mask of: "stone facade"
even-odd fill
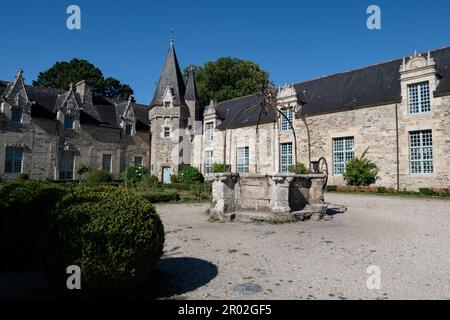
[[[366,149],[368,158],[376,163],[379,169],[376,185],[403,190],[416,190],[423,187],[450,188],[450,71],[450,47],[436,50],[422,55],[416,53],[407,58],[278,88],[274,108],[263,114],[259,126],[256,127],[260,105],[257,94],[222,102],[211,101],[208,106],[201,106],[197,95],[194,71],[190,71],[185,85],[172,42],[152,101],[148,107],[124,101],[115,101],[93,97],[91,90],[84,81],[65,92],[24,86],[21,70],[12,83],[0,83],[1,102],[0,119],[0,174],[8,179],[18,174],[5,172],[6,148],[15,146],[23,150],[22,171],[38,179],[59,179],[61,151],[74,153],[74,168],[82,163],[101,168],[104,154],[111,156],[111,172],[116,178],[122,170],[139,159],[160,180],[169,183],[171,174],[176,174],[182,165],[189,164],[198,168],[207,176],[210,172],[212,163],[226,164],[232,173],[239,173],[244,189],[246,176],[263,176],[285,172],[290,164],[301,163],[308,167],[322,157],[326,159],[329,171],[328,185],[346,184],[336,162],[338,156],[333,144],[340,139],[348,139],[351,150],[347,150],[352,157],[359,157]],[[411,133],[428,131],[431,145],[418,151],[433,168],[428,172],[412,172]],[[410,112],[414,92],[411,88],[420,85],[415,98],[423,103],[429,95],[429,110],[416,113]],[[252,206],[264,207],[266,197],[259,195],[257,204],[247,199]],[[21,122],[15,124],[12,118],[16,110],[21,110]],[[65,129],[67,117],[73,117],[73,128]],[[287,123],[281,113],[291,120]]]

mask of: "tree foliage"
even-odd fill
[[[92,86],[94,95],[100,96],[104,96],[116,99],[119,98],[126,99],[134,92],[128,84],[123,84],[118,80],[111,77],[105,78],[101,70],[97,67],[86,60],[78,59],[73,59],[67,63],[66,61],[56,62],[52,67],[45,71],[39,73],[37,79],[33,81],[33,86],[57,88],[63,90],[68,90],[70,83],[74,85],[80,81],[85,80]]]
[[[369,160],[366,156],[368,149],[366,149],[363,153],[360,158],[356,157],[353,159],[347,162],[346,170],[343,174],[344,178],[350,186],[368,186],[376,182],[378,171],[376,164]]]
[[[203,106],[207,106],[212,98],[219,102],[255,93],[261,88],[263,84],[267,82],[269,78],[269,73],[261,69],[258,64],[247,60],[242,60],[238,58],[228,57],[222,57],[215,61],[209,61],[202,67],[193,65],[187,66],[184,71],[185,78],[187,81],[189,69],[193,67],[196,78],[197,90],[200,101]]]

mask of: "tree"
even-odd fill
[[[116,99],[126,99],[134,92],[128,84],[122,84],[119,80],[109,77],[105,79],[100,69],[86,60],[73,59],[67,63],[66,61],[56,62],[52,67],[45,71],[39,73],[37,79],[33,81],[33,86],[57,88],[63,90],[68,90],[71,83],[74,85],[80,81],[85,80],[92,86],[94,95],[99,96],[104,96]]]
[[[208,61],[203,67],[192,65],[186,67],[184,71],[185,80],[187,80],[189,70],[193,67],[196,78],[197,90],[200,101],[203,106],[207,106],[212,98],[219,102],[255,93],[261,88],[263,84],[267,82],[269,78],[268,72],[260,69],[259,65],[253,62],[230,57],[223,57],[215,61]]]
[[[378,169],[375,163],[374,163],[365,157],[368,151],[368,147],[363,153],[360,158],[356,157],[353,159],[347,162],[346,170],[343,174],[344,178],[350,186],[368,186],[374,183],[377,179]]]

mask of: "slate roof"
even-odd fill
[[[170,44],[168,53],[166,57],[163,69],[161,73],[155,93],[151,103],[150,104],[150,108],[157,105],[162,106],[164,101],[162,99],[165,93],[167,86],[169,86],[172,91],[173,97],[174,99],[173,104],[178,106],[184,104],[184,98],[186,89],[181,71],[178,62],[173,42],[170,43]]]
[[[223,130],[243,127],[252,126],[257,124],[260,111],[261,99],[257,94],[247,96],[218,103],[216,106],[216,114],[223,120],[216,128],[219,130]],[[260,124],[274,122],[277,118],[276,111],[269,107],[267,114],[262,114],[260,120]],[[242,111],[240,115],[237,114]],[[247,108],[247,110],[241,111]]]
[[[105,97],[101,97],[93,96],[93,105],[90,106],[85,104],[81,107],[84,109],[81,111],[80,118],[81,123],[110,128],[120,128],[120,116],[123,112],[125,107],[122,106],[125,100],[117,100]],[[62,101],[67,93],[66,91],[50,88],[46,88],[26,86],[27,93],[30,100],[34,102],[32,109],[32,117],[40,117],[52,119],[56,119],[57,107],[58,103]],[[148,107],[141,104],[134,103],[134,113],[137,121],[136,130],[148,132],[149,128]],[[0,95],[9,83],[4,81],[0,81]],[[81,106],[81,101],[78,95],[76,94],[77,103]]]
[[[294,84],[299,99],[303,105],[301,112],[307,115],[336,112],[351,109],[401,102],[400,75],[399,71],[403,59],[398,59],[346,72],[331,75],[316,79]],[[256,94],[218,103],[217,106],[217,115],[223,120],[217,129],[224,131],[239,111],[258,102]],[[450,47],[431,51],[431,56],[436,62],[438,75],[440,79],[439,86],[433,95],[438,96],[450,94]],[[259,111],[258,107],[253,107],[236,119],[231,127],[235,128],[251,126],[256,124]],[[266,123],[276,121],[278,115],[270,113],[262,118],[260,123]],[[426,52],[421,55],[426,56]]]
[[[359,107],[388,104],[389,103],[401,102],[400,76],[399,71],[402,63],[402,59],[398,59],[351,71],[332,75],[300,83],[294,85],[299,95],[299,99],[304,103],[302,110],[307,115],[332,112]],[[436,61],[438,75],[442,78],[435,93],[436,95],[440,95],[450,93],[450,47],[431,51],[431,56]],[[426,52],[422,55],[426,56]]]
[[[189,69],[189,74],[187,83],[186,87],[185,100],[194,101],[198,101],[197,90],[196,86],[196,82],[195,78],[194,71],[192,68],[190,71]]]

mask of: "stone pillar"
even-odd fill
[[[316,178],[311,178],[311,186],[309,190],[309,197],[308,202],[311,204],[323,204],[324,202],[324,194],[323,189],[324,177],[320,177]]]
[[[290,184],[294,179],[294,174],[285,174],[279,173],[281,174],[277,174],[269,175],[272,187],[272,212],[276,214],[289,214],[291,210],[289,203],[289,192]]]
[[[238,177],[230,173],[216,173],[208,176],[207,180],[213,181],[212,190],[212,201],[213,199],[212,207],[215,214],[221,215],[232,212],[236,210],[235,195],[235,186],[238,181]]]

